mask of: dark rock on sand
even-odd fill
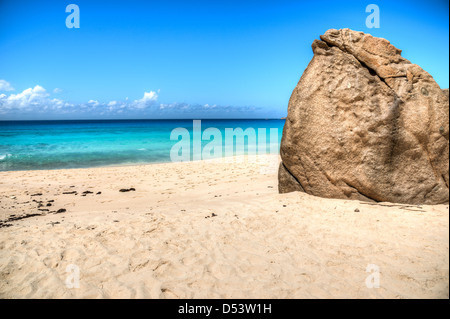
[[[6,220],[1,222],[4,223],[10,222],[12,221],[16,221],[20,220],[37,216],[42,216],[42,214],[34,213],[30,214],[27,214],[19,216],[12,215]]]
[[[401,56],[401,51],[384,39],[347,29],[337,30],[331,29],[312,43],[314,56],[302,76],[289,101],[288,114],[283,133],[280,152],[282,159],[279,172],[279,192],[301,191],[321,197],[381,202],[392,202],[412,204],[437,204],[449,202],[449,99],[448,90],[442,90],[429,73]]]

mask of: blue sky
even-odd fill
[[[0,120],[23,119],[200,118],[278,118],[286,115],[289,97],[312,56],[311,43],[328,29],[349,28],[385,38],[402,50],[404,57],[419,65],[431,74],[443,89],[449,86],[449,1],[319,1],[229,1],[100,1],[92,0],[42,1],[0,0]],[[65,24],[66,16],[65,8],[72,2],[80,7],[80,29],[68,29]],[[373,2],[380,7],[380,29],[368,29],[364,23],[368,14],[364,9]]]

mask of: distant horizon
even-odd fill
[[[47,122],[56,121],[179,121],[210,120],[214,121],[241,120],[245,121],[246,120],[286,120],[285,116],[280,118],[178,118],[150,119],[149,118],[145,119],[87,119],[48,119],[34,120],[30,119],[18,120],[0,120],[0,124],[2,122],[42,122],[49,121]]]

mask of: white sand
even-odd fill
[[[260,165],[207,162],[46,171],[0,172],[0,221],[14,215],[38,213],[36,199],[46,205],[48,200],[54,200],[52,206],[40,208],[54,210],[65,208],[68,212],[34,217],[10,222],[11,227],[0,228],[0,298],[449,298],[449,214],[447,205],[431,206],[416,206],[380,204],[370,205],[361,202],[318,198],[303,193],[277,194],[277,173],[261,174]],[[365,281],[368,275],[366,268],[371,263],[380,268],[380,288],[367,288]],[[75,264],[80,270],[80,288],[68,288],[66,266]],[[120,193],[118,189],[134,187],[136,192]],[[86,189],[95,193],[81,196]],[[76,190],[78,195],[61,193]],[[41,192],[42,196],[29,196]]]

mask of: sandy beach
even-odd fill
[[[264,171],[259,163],[222,163],[218,161],[194,162],[63,170],[0,172],[0,298],[449,298],[449,205],[419,206],[317,198],[303,193],[277,194],[277,171]],[[367,288],[368,264],[379,267],[379,287]],[[69,264],[79,268],[79,288],[71,288],[66,285]]]

